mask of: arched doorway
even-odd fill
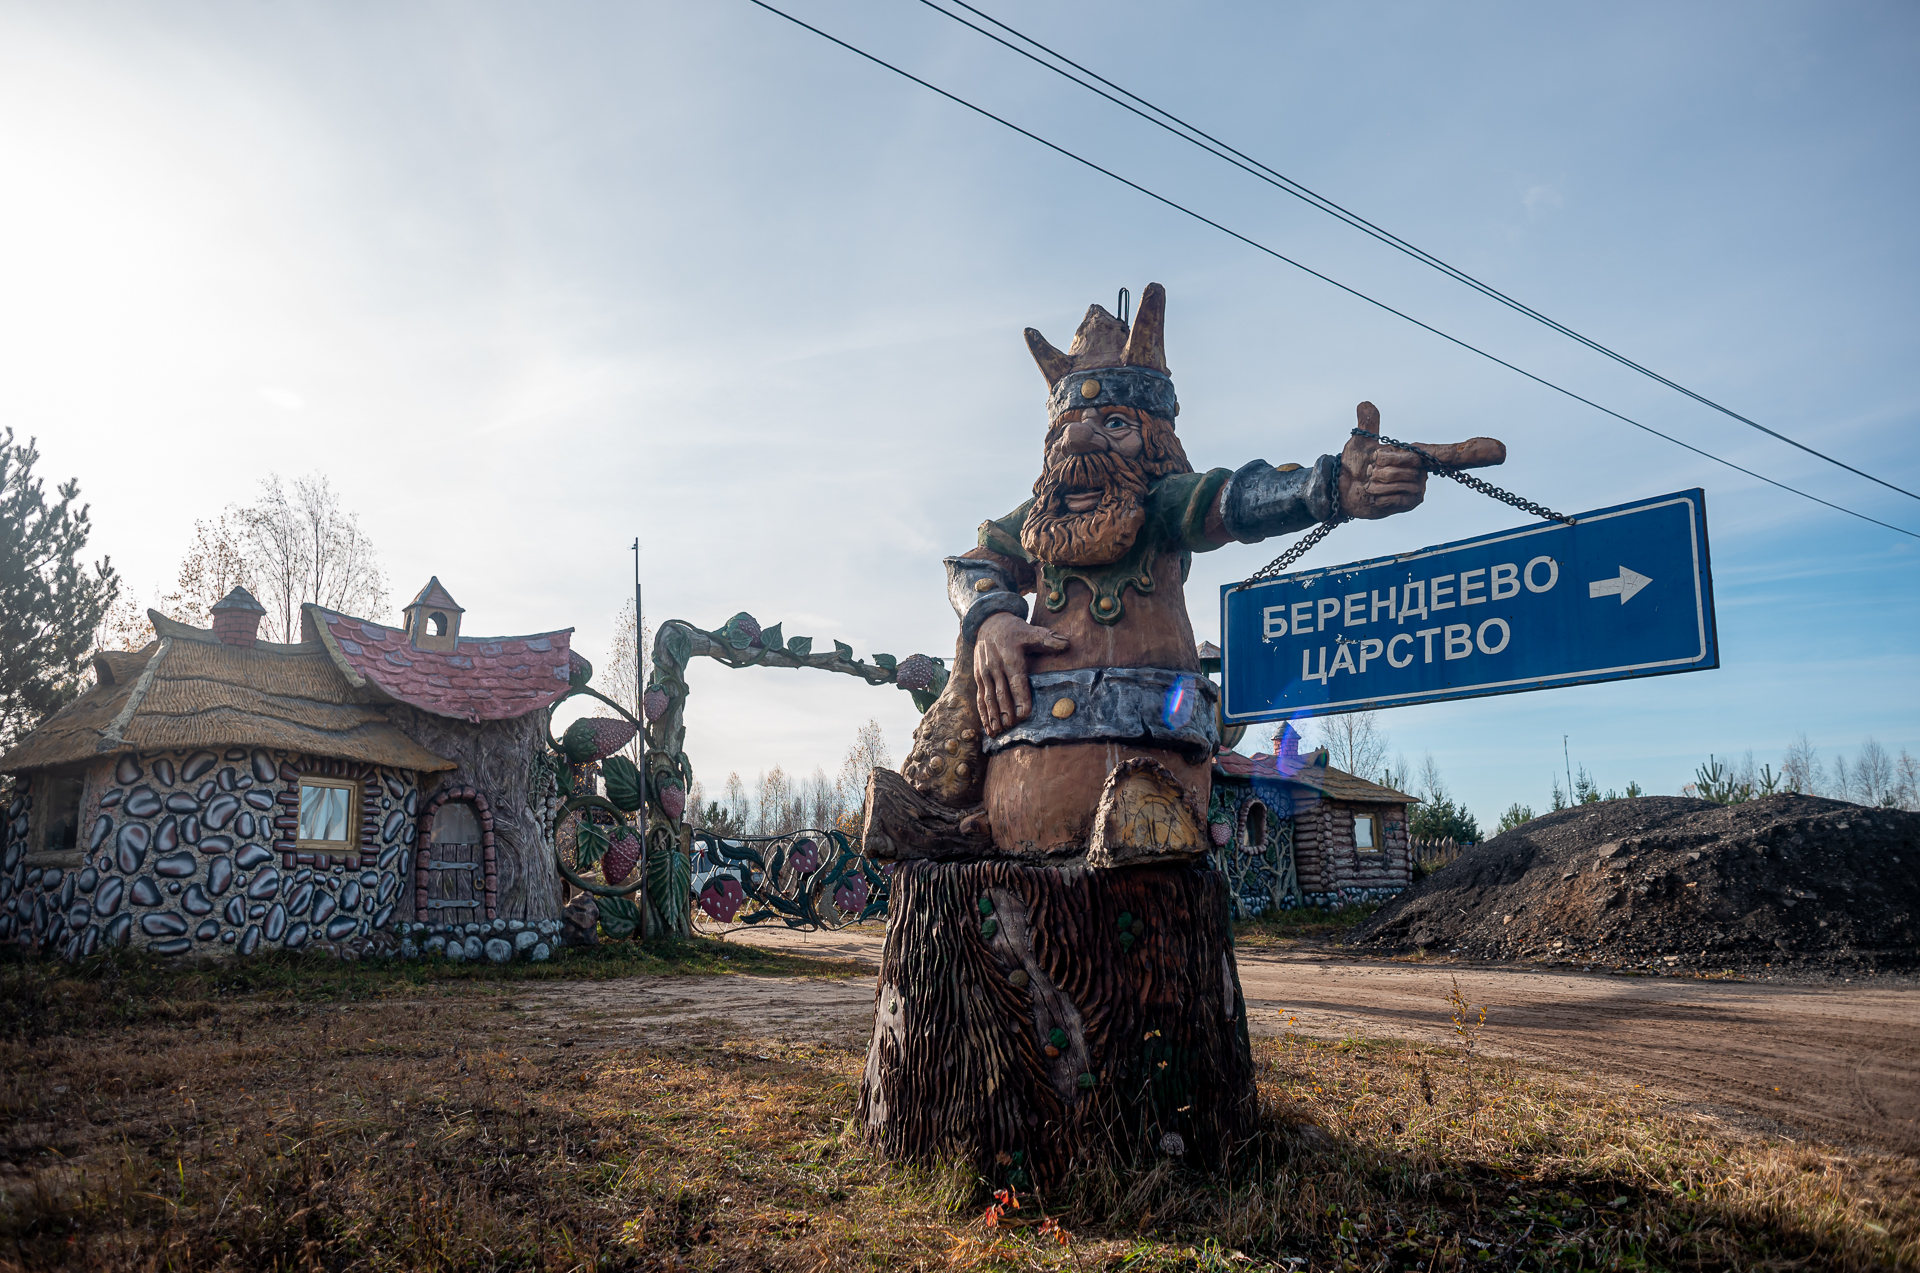
[[[486,800],[470,787],[437,793],[422,814],[416,866],[416,917],[422,922],[438,925],[454,925],[487,921],[494,918],[496,889],[492,819]]]

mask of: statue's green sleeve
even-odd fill
[[[1208,537],[1205,529],[1207,518],[1232,472],[1222,467],[1203,472],[1176,474],[1162,479],[1151,489],[1148,499],[1148,518],[1157,525],[1160,542],[1168,548],[1188,552],[1207,552],[1222,546]]]
[[[984,522],[979,526],[978,545],[998,554],[1019,561],[1031,561],[1030,557],[1022,546],[1020,537],[1025,518],[1034,501],[1030,498],[1005,517]]]

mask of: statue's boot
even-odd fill
[[[1121,763],[1108,775],[1095,812],[1087,854],[1088,866],[1108,868],[1150,863],[1169,863],[1198,858],[1208,852],[1207,832],[1181,783],[1166,766],[1149,757],[1136,757]]]

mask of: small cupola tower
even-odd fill
[[[435,575],[403,610],[405,625],[411,644],[417,649],[442,652],[456,651],[462,609],[451,597]]]

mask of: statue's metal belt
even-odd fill
[[[983,749],[990,754],[1015,744],[1042,745],[1069,742],[1115,742],[1179,750],[1196,762],[1210,757],[1217,742],[1217,687],[1202,673],[1161,668],[1090,668],[1031,675],[1033,707],[1028,719],[987,740]]]

